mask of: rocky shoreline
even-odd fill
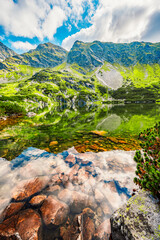
[[[111,231],[110,220],[112,213],[125,203],[131,195],[134,187],[133,179],[136,165],[133,160],[134,152],[116,151],[97,153],[79,153],[73,148],[60,154],[56,155],[38,149],[30,148],[25,151],[17,158],[10,162],[0,158],[2,169],[4,170],[0,177],[1,183],[3,182],[3,188],[0,189],[1,207],[0,239],[39,239],[50,240],[54,239],[75,240],[81,239],[86,240],[98,240],[109,239]]]

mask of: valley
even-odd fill
[[[0,199],[1,203],[0,214],[0,239],[17,239],[27,240],[34,233],[35,239],[52,240],[71,240],[83,239],[98,240],[111,239],[111,226],[113,235],[116,236],[117,229],[116,220],[112,218],[113,212],[123,204],[127,204],[128,199],[132,196],[138,199],[138,187],[146,184],[146,172],[150,170],[151,181],[157,186],[159,168],[158,157],[159,145],[160,95],[160,43],[138,42],[124,43],[98,42],[100,41],[88,42],[76,41],[69,52],[61,47],[48,42],[39,45],[34,49],[22,54],[17,54],[0,43],[0,161],[2,170],[0,172]],[[151,233],[145,230],[150,240],[153,235],[158,236],[157,223]],[[145,161],[140,154],[146,146],[148,156],[156,157],[154,161],[145,155]],[[146,218],[146,213],[142,211],[142,203],[136,213]],[[147,222],[152,229],[153,227],[148,220],[139,219],[142,225]],[[151,190],[153,183],[147,185],[147,190]],[[126,214],[132,209],[128,207],[126,211],[122,209]],[[28,219],[36,225],[27,224]],[[149,192],[144,201],[149,201]],[[126,221],[133,219],[126,217]],[[118,212],[120,220],[122,215]],[[137,173],[138,179],[134,179]],[[159,193],[156,187],[155,193]],[[138,236],[143,235],[139,231]]]

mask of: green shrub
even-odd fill
[[[107,87],[105,87],[101,85],[97,85],[97,87],[99,91],[102,96],[107,93]]]
[[[0,102],[0,108],[1,112],[8,115],[17,114],[24,114],[26,113],[25,108],[21,106],[17,103],[16,102],[12,102],[6,101],[8,102]]]
[[[134,178],[134,182],[139,185],[142,189],[150,190],[153,195],[158,197],[160,200],[160,122],[156,124],[154,128],[148,129],[144,131],[145,132],[139,134],[139,137],[142,141],[141,146],[143,150],[143,154],[141,151],[137,151],[134,157],[134,159],[137,163],[137,168],[136,175],[139,177]]]

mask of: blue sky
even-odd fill
[[[91,42],[90,41],[98,40],[105,42],[109,41],[116,42],[147,41],[156,42],[160,42],[160,29],[159,25],[160,19],[160,5],[159,0],[79,0],[0,0],[0,40],[9,47],[19,53],[25,52],[36,47],[40,43],[47,42],[51,42],[62,46],[68,50],[72,47],[74,41],[78,40]]]

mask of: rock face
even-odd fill
[[[130,199],[123,207],[118,210],[112,215],[111,222],[111,226],[112,236],[113,240],[138,240],[142,239],[147,240],[156,240],[160,239],[160,205],[158,201],[149,194],[149,192],[146,192],[142,190],[136,195],[131,198]]]

